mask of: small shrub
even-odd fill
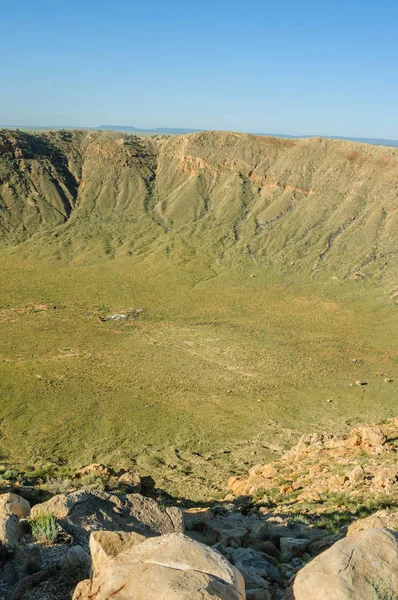
[[[79,478],[75,483],[80,489],[104,491],[106,488],[107,478],[99,475],[95,473],[90,473]]]
[[[298,513],[299,514],[293,514],[289,519],[289,526],[300,525],[308,525],[312,523],[312,518],[306,514],[302,514]]]
[[[17,479],[19,474],[18,471],[14,470],[6,470],[3,475],[3,479],[13,481]]]
[[[43,514],[39,515],[30,521],[31,531],[32,535],[37,541],[50,544],[54,542],[57,537],[59,532],[55,517],[51,514]]]
[[[346,527],[351,523],[353,519],[353,515],[349,513],[335,511],[330,513],[325,513],[319,516],[316,520],[316,526],[322,529],[326,530],[331,534],[335,534],[340,533],[341,530]]]
[[[372,593],[374,600],[398,600],[398,595],[394,592],[392,584],[391,579],[384,580],[380,579],[371,583]]]
[[[254,501],[259,500],[257,499],[263,498],[266,494],[265,490],[262,488],[260,488],[256,490],[254,495],[253,497]]]
[[[281,493],[279,487],[275,487],[268,490],[268,496],[273,504],[281,504],[284,502],[285,498],[285,494]]]
[[[34,469],[27,470],[24,474],[23,480],[26,485],[34,485],[43,483],[50,477],[54,474],[55,469],[54,465],[44,465],[46,466],[41,466]]]
[[[56,477],[47,480],[46,485],[46,489],[53,494],[57,495],[58,494],[63,494],[67,492],[74,485],[72,479],[68,478]]]

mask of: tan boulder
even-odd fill
[[[348,476],[344,475],[340,476],[341,475],[333,475],[328,478],[327,483],[328,488],[332,490],[340,490],[349,479]]]
[[[117,555],[133,546],[145,541],[145,537],[134,532],[96,531],[90,535],[89,545],[92,562],[92,568],[94,573],[99,572],[101,568],[108,559],[116,557]]]
[[[229,488],[235,496],[241,496],[252,495],[256,493],[260,490],[264,490],[265,492],[275,486],[272,479],[266,478],[259,474],[248,478],[235,477],[231,477],[228,481],[228,486]]]
[[[360,519],[352,523],[349,527],[347,532],[347,536],[350,536],[358,532],[370,529],[379,528],[386,528],[394,530],[398,530],[398,511],[385,510],[381,510],[365,518]]]
[[[284,454],[285,458],[292,458],[298,455],[303,454],[328,447],[333,444],[334,440],[334,436],[330,434],[325,434],[315,433],[317,434],[304,435],[301,437],[296,446],[292,447],[285,455]]]
[[[362,439],[362,444],[367,446],[374,447],[382,446],[386,441],[386,436],[379,426],[374,426],[368,425],[370,426],[365,426],[360,428],[360,432]]]
[[[390,596],[398,593],[398,533],[387,529],[370,529],[355,534],[336,543],[305,566],[297,575],[294,582],[291,596],[296,600],[374,600],[377,588],[381,589],[388,582]]]
[[[250,468],[248,472],[249,477],[252,477],[261,474],[264,469],[264,465],[262,464],[257,464]]]
[[[20,539],[23,533],[21,525],[17,516],[13,515],[9,515],[3,518],[0,518],[0,543],[6,546],[14,546],[18,545]]]
[[[31,516],[34,517],[44,514],[51,514],[58,520],[66,519],[77,504],[81,505],[88,501],[90,497],[90,493],[85,491],[80,491],[72,494],[61,494],[54,496],[44,503],[39,503],[32,507],[31,512]]]
[[[114,557],[109,557],[95,573],[89,586],[85,580],[78,585],[72,600],[88,600],[92,598],[103,600],[110,598],[120,599],[149,600],[159,599],[168,600],[245,600],[244,581],[238,570],[231,565],[222,555],[206,546],[192,540],[181,534],[170,534],[149,539],[120,553]]]
[[[262,477],[267,478],[265,479],[273,478],[277,476],[278,476],[278,472],[273,465],[269,464],[266,464],[261,472]]]
[[[351,470],[346,473],[346,475],[350,484],[357,484],[363,482],[365,478],[365,472],[362,466],[361,465],[357,465]]]
[[[228,487],[232,492],[235,496],[245,495],[247,487],[247,482],[248,480],[244,478],[235,476],[233,476],[229,478],[227,483]]]
[[[11,493],[0,494],[0,518],[4,518],[10,515],[14,515],[20,518],[27,518],[30,513],[30,506],[29,502],[17,494]]]
[[[373,485],[378,488],[388,488],[392,486],[396,482],[398,478],[398,466],[393,467],[388,467],[382,468],[377,471],[372,481]]]
[[[253,480],[248,479],[247,495],[254,495],[260,493],[264,494],[266,492],[275,487],[275,482],[271,479],[265,479],[259,476]]]
[[[312,490],[308,489],[310,490],[305,490],[297,496],[296,500],[299,502],[311,502],[316,503],[321,501],[321,496],[317,490]]]
[[[134,473],[128,472],[124,472],[118,479],[118,484],[121,489],[129,493],[141,493],[141,479],[139,474],[135,472]]]
[[[82,468],[75,472],[74,477],[80,477],[89,476],[108,477],[112,475],[113,473],[112,469],[111,469],[105,465],[96,463],[91,464],[86,466]]]
[[[349,435],[346,441],[347,446],[351,448],[359,447],[360,446],[362,441],[362,437],[361,436],[357,430],[353,430]]]
[[[194,507],[190,508],[182,509],[183,517],[185,525],[189,527],[196,523],[200,523],[204,521],[209,521],[214,517],[212,510],[208,507]]]
[[[91,587],[91,579],[84,579],[78,583],[74,591],[73,598],[73,600],[86,600],[89,598]]]
[[[380,427],[373,425],[366,425],[353,430],[350,434],[347,441],[348,445],[352,446],[352,447],[360,445],[366,449],[372,450],[377,449],[381,449],[387,440],[386,436]]]

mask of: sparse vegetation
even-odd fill
[[[58,476],[47,480],[45,488],[51,493],[55,495],[57,494],[61,494],[65,493],[69,490],[74,488],[74,483],[72,479],[68,478],[64,478],[60,476]]]
[[[18,478],[19,472],[15,470],[7,470],[3,473],[2,478],[5,480],[14,481]]]
[[[33,519],[30,520],[31,533],[35,540],[39,542],[50,544],[54,542],[58,536],[59,530],[56,521],[55,517],[51,514],[41,514],[43,515],[38,515]]]
[[[305,431],[343,431],[347,420],[377,421],[396,413],[395,385],[385,385],[377,370],[397,379],[395,307],[386,290],[395,277],[393,262],[378,256],[366,266],[368,277],[351,280],[380,227],[373,211],[392,201],[388,185],[385,197],[369,202],[344,193],[358,175],[346,155],[353,147],[345,142],[322,142],[322,155],[332,162],[337,156],[348,179],[338,199],[328,178],[331,170],[319,165],[316,185],[309,196],[302,193],[311,182],[301,181],[306,163],[319,160],[310,141],[298,155],[298,142],[216,134],[189,137],[181,165],[175,162],[181,138],[160,140],[165,169],[156,174],[157,140],[126,137],[127,145],[116,144],[113,133],[94,134],[90,142],[90,176],[80,188],[75,175],[85,158],[85,132],[31,134],[13,133],[18,144],[40,158],[20,158],[14,195],[16,220],[7,220],[1,233],[0,290],[0,446],[1,460],[18,468],[28,464],[81,465],[100,460],[150,473],[171,492],[201,497],[219,491],[227,469],[236,474],[246,469],[246,461],[265,463],[276,455],[268,446],[282,452]],[[139,319],[122,322],[100,322],[97,317],[133,307],[145,307]],[[261,179],[251,180],[243,165],[253,157],[267,157]],[[15,176],[12,154],[6,153],[0,167],[2,182]],[[358,217],[333,240],[333,248],[320,260],[331,235],[347,222],[345,212]],[[38,483],[58,476],[30,468],[29,480]],[[368,168],[376,174],[378,156],[390,150],[372,148]],[[37,177],[40,168],[40,194],[24,204]],[[191,164],[190,157],[199,157],[211,165],[202,169]],[[65,188],[63,201],[53,182],[55,177]],[[242,181],[232,160],[242,160]],[[8,199],[11,192],[4,183],[0,197]],[[349,386],[356,380],[368,381],[368,386]],[[72,207],[79,195],[79,219]],[[358,226],[361,234],[356,237],[349,228]],[[390,243],[394,236],[383,236],[383,243]],[[4,210],[1,219],[9,219],[10,213]],[[394,173],[387,169],[384,173],[393,180]],[[241,440],[250,440],[242,451]]]
[[[392,584],[391,580],[380,580],[371,582],[372,592],[374,600],[398,600],[398,595],[394,592]]]

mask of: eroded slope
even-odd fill
[[[222,132],[203,132],[184,136],[146,138],[106,132],[53,132],[38,135],[6,131],[0,133],[0,207],[1,239],[3,244],[16,244],[45,232],[48,243],[75,253],[99,251],[108,254],[146,252],[155,246],[169,253],[181,247],[215,264],[249,258],[255,262],[296,272],[317,273],[325,269],[340,276],[360,278],[370,276],[393,282],[397,271],[398,191],[398,153],[397,149],[325,139],[286,140]]]

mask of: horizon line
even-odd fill
[[[174,132],[176,135],[186,133],[195,133],[205,131],[227,131],[241,133],[246,133],[250,135],[256,135],[273,137],[300,138],[313,138],[318,137],[322,138],[339,139],[351,141],[362,141],[366,140],[382,142],[392,142],[398,145],[398,139],[360,136],[340,135],[314,134],[301,134],[297,135],[284,133],[256,132],[242,131],[227,129],[197,129],[185,127],[156,127],[144,128],[128,125],[109,125],[105,124],[98,126],[86,126],[82,125],[78,126],[70,125],[5,125],[0,124],[0,129],[26,129],[55,130],[69,129],[72,130],[93,130],[97,131],[104,130],[117,131],[128,130],[144,133],[161,133]]]

